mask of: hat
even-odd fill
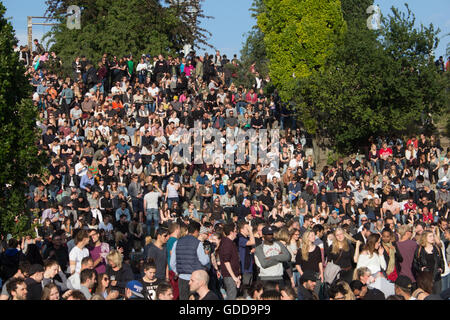
[[[133,294],[134,295],[141,298],[144,298],[143,293],[142,295],[143,288],[142,284],[138,281],[136,280],[132,280],[127,283],[126,288],[130,290]]]
[[[309,280],[312,281],[317,281],[317,278],[314,272],[310,270],[306,270],[303,274],[300,279],[300,282],[303,283]]]
[[[273,235],[274,233],[273,229],[270,227],[264,227],[262,230],[262,234],[265,235]]]
[[[29,274],[28,272],[29,276],[35,275],[33,274],[40,272],[44,272],[44,269],[42,265],[38,264],[35,264],[31,265],[31,266],[29,270]]]
[[[423,185],[425,187],[431,188],[429,187],[431,186],[429,181],[425,181]]]
[[[204,227],[206,226],[201,226],[199,234],[208,234],[209,232],[208,228]]]
[[[399,276],[398,276],[395,282],[395,285],[401,288],[402,288],[406,289],[411,290],[412,286],[412,282],[410,278],[406,276],[402,275],[401,275]]]

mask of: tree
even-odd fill
[[[56,51],[66,64],[70,63],[75,56],[82,54],[93,60],[99,60],[103,53],[108,52],[120,57],[131,54],[138,55],[146,53],[153,55],[170,53],[174,54],[182,50],[185,43],[193,43],[198,46],[208,45],[207,39],[210,34],[205,30],[199,27],[199,18],[211,18],[204,15],[201,6],[202,1],[185,1],[176,5],[164,6],[157,0],[46,0],[48,17],[60,22],[46,36],[53,45],[52,50]],[[67,8],[71,5],[78,5],[81,9],[81,30],[69,30],[66,25],[66,16]],[[191,11],[194,2],[196,6],[195,16]]]
[[[327,58],[331,55],[336,46],[342,39],[346,29],[346,24],[342,15],[340,0],[263,0],[264,10],[258,16],[258,25],[264,34],[264,41],[268,57],[270,61],[269,68],[272,81],[279,90],[281,98],[285,101],[289,101],[293,96],[296,79],[310,76],[315,71],[322,70]]]
[[[4,17],[6,9],[0,1],[0,115],[0,165],[1,169],[0,174],[0,233],[4,235],[11,233],[14,237],[30,232],[30,216],[27,211],[25,194],[28,190],[28,185],[31,175],[40,173],[47,158],[44,154],[40,154],[37,145],[39,138],[36,122],[38,115],[38,111],[33,105],[31,99],[31,87],[25,73],[25,69],[18,59],[18,54],[13,51],[12,46],[17,43],[12,26]]]
[[[354,151],[372,135],[383,134],[399,134],[406,131],[414,123],[420,123],[420,118],[429,113],[439,114],[443,111],[448,95],[443,77],[438,73],[434,65],[434,58],[431,54],[437,46],[439,30],[435,30],[434,26],[414,28],[415,18],[407,6],[406,14],[392,7],[392,14],[383,19],[381,31],[372,31],[365,28],[359,30],[350,26],[344,41],[329,58],[324,69],[306,78],[300,79],[296,88],[299,93],[294,99],[298,116],[309,132],[328,139],[329,146],[340,152]]]

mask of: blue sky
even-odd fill
[[[214,19],[204,20],[202,26],[212,33],[211,44],[225,54],[231,56],[235,53],[239,55],[239,52],[245,39],[244,34],[249,31],[255,23],[249,10],[251,6],[252,0],[205,0],[204,5],[205,14],[214,17]],[[450,32],[450,0],[377,0],[374,2],[380,6],[382,13],[387,14],[392,6],[394,6],[404,10],[404,3],[407,2],[409,6],[416,16],[416,23],[427,25],[432,23],[441,29],[441,37]],[[16,35],[21,44],[26,44],[27,38],[27,15],[40,16],[44,15],[46,7],[45,0],[2,0],[7,9],[6,17],[12,17],[11,21],[16,31]],[[446,44],[450,42],[450,36],[443,37],[436,52],[436,56],[445,55]],[[33,32],[33,38],[40,39],[45,32],[48,31],[49,27],[35,26]]]

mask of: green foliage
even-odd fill
[[[148,53],[152,55],[176,53],[183,49],[184,44],[191,43],[209,46],[206,39],[210,33],[198,26],[198,18],[203,17],[210,18],[203,15],[200,4],[197,5],[199,11],[195,17],[187,12],[188,2],[178,5],[162,6],[158,0],[47,0],[47,12],[49,16],[60,22],[46,36],[53,45],[52,50],[56,51],[65,63],[71,63],[76,56],[83,54],[94,61],[99,60],[104,52],[111,53],[120,57],[130,54],[137,55]],[[81,30],[69,30],[66,26],[66,10],[69,5],[78,5],[81,9]]]
[[[25,75],[25,68],[18,60],[17,53],[13,52],[12,45],[17,43],[12,26],[4,17],[6,8],[0,2],[0,134],[1,138],[0,143],[0,192],[0,233],[4,234],[8,233],[19,236],[30,232],[29,214],[25,204],[25,194],[28,190],[27,184],[30,180],[30,175],[39,173],[43,165],[47,160],[44,154],[40,154],[36,144],[39,138],[38,132],[36,128],[36,122],[38,115],[37,109],[33,105],[31,99],[31,87]]]
[[[429,54],[437,47],[437,35],[439,31],[432,26],[414,29],[414,16],[407,6],[407,15],[392,8],[392,14],[383,20],[383,29],[377,32],[371,31],[366,28],[356,28],[357,23],[351,23],[343,43],[327,61],[325,68],[307,78],[300,79],[296,87],[298,93],[294,98],[298,116],[309,132],[329,139],[331,147],[341,152],[352,152],[371,135],[399,133],[404,131],[413,123],[419,122],[422,114],[427,113],[438,114],[443,112],[445,103],[449,99],[444,77],[437,72],[434,63],[434,57]]]
[[[343,18],[340,0],[263,0],[264,9],[258,16],[258,26],[264,34],[264,41],[268,57],[270,61],[269,66],[271,79],[279,89],[281,98],[285,101],[289,101],[294,95],[296,79],[308,77],[315,71],[322,70],[327,58],[332,54],[337,45],[342,39],[346,29],[346,24]]]

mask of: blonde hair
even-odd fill
[[[412,232],[411,227],[410,225],[401,225],[398,229],[398,233],[400,237],[403,237],[408,231],[411,232]]]
[[[145,245],[147,245],[153,242],[153,240],[151,236],[146,236],[145,239]]]
[[[348,241],[355,243],[357,242],[354,238],[347,233],[343,228],[339,227],[334,231],[334,238],[332,242],[332,248],[331,252],[334,254],[338,254],[340,249],[339,248],[339,242],[336,237],[336,232],[341,231],[343,234],[345,239],[342,242],[342,248],[345,252],[349,251],[349,246]]]
[[[290,237],[289,230],[285,227],[283,227],[274,234],[274,239],[279,241],[283,241],[286,243],[288,243],[290,239]]]
[[[105,300],[105,299],[102,295],[98,294],[94,294],[90,299],[91,300]]]
[[[309,251],[311,245],[309,240],[309,236],[313,232],[308,230],[308,231],[305,232],[302,238],[301,245],[301,250],[302,258],[304,261],[308,261]]]
[[[427,245],[427,238],[428,234],[433,234],[434,237],[435,235],[432,231],[426,230],[421,234],[421,236],[418,242],[419,246],[424,247],[428,246]]]
[[[107,256],[107,261],[110,261],[118,267],[119,269],[122,268],[122,262],[123,258],[121,253],[120,252],[116,250],[111,250]]]

